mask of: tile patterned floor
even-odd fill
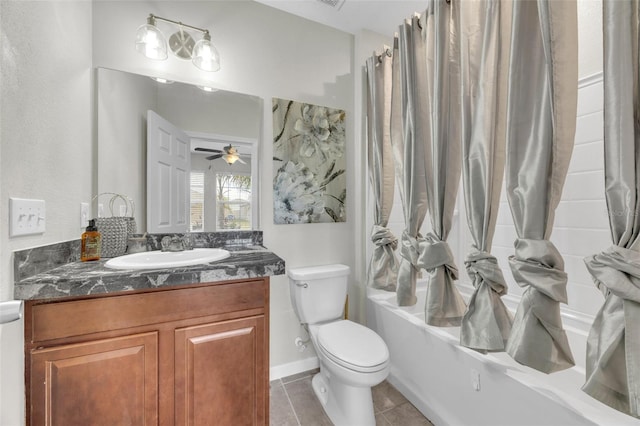
[[[272,381],[270,385],[270,426],[333,426],[331,422],[324,412],[312,389],[311,378],[318,370],[314,370]],[[386,381],[372,389],[373,402],[376,415],[376,426],[433,426],[406,398]]]

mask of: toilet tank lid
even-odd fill
[[[341,264],[333,264],[331,265],[326,265],[309,267],[293,268],[288,270],[288,276],[294,280],[306,280],[328,278],[348,275],[350,271],[349,266]]]

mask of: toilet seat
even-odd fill
[[[388,349],[382,338],[369,328],[348,320],[340,320],[319,327],[317,333],[317,342],[319,348],[327,358],[344,367],[354,371],[366,373],[379,371],[387,366],[389,359]]]

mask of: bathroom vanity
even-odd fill
[[[27,425],[59,424],[68,425],[105,424],[111,425],[140,424],[179,425],[209,424],[226,425],[267,425],[269,420],[269,276],[284,273],[284,261],[264,248],[260,250],[236,251],[223,261],[168,270],[138,271],[117,271],[104,268],[104,262],[74,262],[16,283],[16,295],[25,299],[25,373]]]
[[[216,424],[262,425],[268,423],[268,312],[269,278],[253,279],[194,285],[189,287],[57,302],[28,301],[25,306],[25,359],[28,390],[29,425],[49,424],[73,425],[88,424],[144,424],[177,425],[210,424],[213,418]]]

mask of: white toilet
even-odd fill
[[[301,323],[307,324],[312,343],[317,353],[320,364],[320,372],[313,377],[312,383],[314,391],[332,422],[337,426],[375,425],[371,388],[380,383],[387,377],[389,370],[389,353],[385,341],[371,329],[343,318],[343,313],[347,292],[347,279],[350,270],[347,265],[336,264],[330,265],[290,269],[288,272],[292,304]]]

